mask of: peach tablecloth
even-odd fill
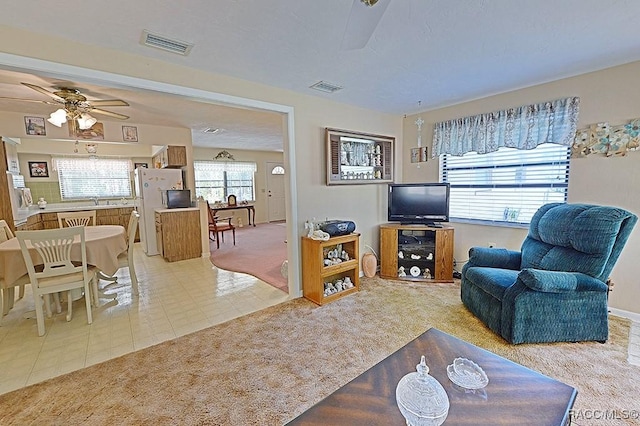
[[[96,266],[101,271],[108,275],[113,275],[118,269],[118,255],[127,249],[127,235],[124,227],[119,225],[100,225],[85,227],[85,238],[88,264]],[[0,278],[3,278],[3,284],[8,287],[23,275],[27,273],[27,271],[17,238],[13,238],[0,244]],[[72,249],[72,259],[80,261],[81,257],[79,239]],[[35,264],[38,264],[39,257],[35,249],[31,252]]]

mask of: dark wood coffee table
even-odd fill
[[[445,425],[536,425],[564,425],[570,423],[569,413],[578,392],[572,387],[435,329],[432,328],[327,397],[291,421],[288,425],[404,425],[405,421],[396,404],[395,391],[398,382],[405,374],[415,371],[415,366],[419,363],[421,355],[425,355],[430,374],[444,386],[450,401],[450,408]],[[447,378],[446,367],[457,357],[464,357],[474,361],[483,368],[489,378],[489,384],[481,390],[471,391],[458,387]]]

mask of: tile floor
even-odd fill
[[[28,285],[23,299],[16,301],[14,308],[2,320],[0,328],[0,394],[51,378],[208,327],[288,300],[287,294],[249,275],[225,271],[214,267],[208,259],[201,258],[169,263],[157,256],[147,257],[137,245],[135,252],[135,261],[140,291],[140,296],[132,296],[129,276],[127,268],[117,271],[118,282],[107,287],[106,293],[117,293],[117,302],[101,298],[101,305],[93,310],[93,324],[87,325],[83,298],[73,303],[73,319],[67,323],[65,304],[62,313],[46,320],[46,334],[39,338],[35,319],[24,319],[23,314],[35,308]],[[101,287],[108,283],[101,280]]]

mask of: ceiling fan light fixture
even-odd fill
[[[58,127],[62,127],[62,123],[63,125],[67,120],[67,112],[63,109],[59,109],[49,115],[51,116],[46,120],[49,122],[54,125]]]
[[[366,6],[370,6],[370,7],[375,5],[378,1],[379,0],[362,0],[360,1],[366,5]]]
[[[78,125],[81,130],[84,130],[89,129],[98,121],[88,113],[82,113],[77,119]]]

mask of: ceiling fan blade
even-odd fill
[[[111,99],[113,100],[90,100],[86,101],[91,105],[96,106],[129,106],[129,105],[126,101],[115,99]]]
[[[21,84],[22,84],[32,89],[48,96],[54,99],[54,100],[64,102],[64,99],[54,93],[47,90],[39,86],[27,83],[22,82]]]
[[[59,103],[57,102],[47,101],[41,100],[27,99],[10,97],[6,97],[0,96],[0,100],[2,99],[14,101],[20,101],[37,103],[41,103],[51,105],[59,105]]]
[[[91,108],[89,112],[108,116],[120,119],[125,120],[129,118],[129,116],[105,110],[104,110],[97,108]]]
[[[387,8],[391,0],[380,0],[373,6],[367,6],[360,0],[353,0],[353,3],[341,44],[341,49],[348,50],[360,49],[366,46]]]

